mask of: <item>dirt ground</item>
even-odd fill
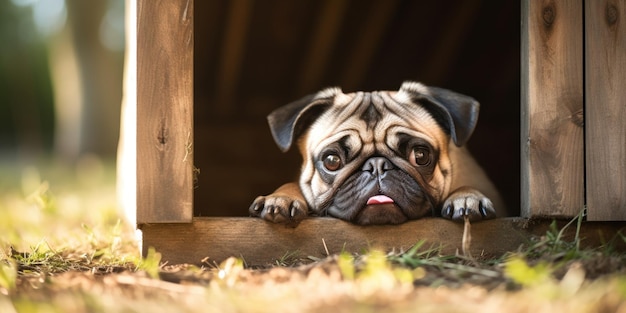
[[[414,268],[400,265],[397,261],[389,262],[371,254],[364,256],[358,256],[346,263],[343,256],[334,256],[308,264],[285,266],[274,266],[258,269],[246,269],[240,260],[232,258],[216,267],[198,267],[190,265],[161,265],[157,278],[151,278],[147,271],[139,270],[132,264],[113,266],[84,266],[65,271],[46,273],[44,267],[19,265],[16,287],[12,291],[2,290],[0,301],[0,312],[322,312],[330,310],[336,312],[626,312],[626,282],[624,258],[599,254],[584,260],[571,261],[548,272],[548,278],[531,271],[523,274],[532,278],[528,283],[514,277],[506,262],[490,264],[459,259],[440,261]],[[530,268],[538,269],[542,260],[537,260]],[[352,264],[354,268],[346,269],[346,264]],[[383,255],[386,260],[394,259]]]

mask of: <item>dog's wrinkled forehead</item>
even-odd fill
[[[303,98],[276,109],[268,115],[268,121],[272,135],[281,150],[286,152],[296,140],[302,145],[302,136],[308,132],[310,138],[321,139],[331,137],[338,132],[350,130],[361,135],[363,141],[379,143],[386,134],[396,132],[401,127],[427,133],[431,130],[445,132],[444,136],[435,135],[439,138],[448,136],[458,146],[462,146],[471,136],[478,119],[479,103],[472,98],[446,89],[431,87],[415,82],[408,81],[403,83],[398,91],[357,92],[345,94],[338,88],[329,88]]]
[[[346,94],[335,88],[320,91],[323,96],[334,96],[333,104],[313,123],[308,137],[311,141],[317,139],[323,139],[324,143],[341,139],[347,136],[356,137],[365,144],[383,144],[389,141],[389,137],[401,132],[420,137],[431,139],[445,137],[435,132],[442,132],[433,116],[419,104],[413,102],[410,96],[402,91],[388,91],[358,92]],[[310,142],[309,148],[315,150],[315,146],[321,143]]]

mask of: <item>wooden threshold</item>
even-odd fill
[[[405,251],[422,239],[427,241],[426,247],[435,246],[442,246],[442,254],[453,254],[460,250],[463,233],[463,224],[437,218],[428,218],[412,221],[399,225],[369,226],[358,226],[333,218],[313,218],[305,220],[294,228],[283,225],[270,223],[257,218],[237,217],[203,218],[197,217],[190,223],[140,224],[143,235],[143,250],[144,256],[150,246],[155,248],[169,264],[189,263],[194,264],[218,263],[231,256],[242,257],[248,265],[266,265],[287,256],[303,258],[310,257],[322,258],[328,254],[335,254],[344,250],[350,252],[362,252],[368,249],[377,248],[387,250]],[[532,237],[545,235],[552,220],[531,220],[523,218],[503,218],[475,223],[471,224],[471,252],[474,257],[485,258],[500,256],[509,251],[515,251]],[[581,231],[582,244],[588,246],[599,246],[613,239],[626,228],[626,222],[584,222]],[[577,225],[573,224],[566,229],[565,238],[572,238]],[[616,249],[624,249],[624,241],[618,238],[616,245]],[[558,221],[559,227],[563,227],[567,221]]]

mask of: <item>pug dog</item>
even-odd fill
[[[495,186],[464,147],[476,126],[480,104],[472,98],[449,90],[428,86],[415,82],[404,82],[398,91],[357,92],[345,94],[338,88],[328,88],[277,109],[267,116],[272,135],[279,148],[285,152],[295,145],[299,148],[303,161],[299,181],[285,184],[269,195],[256,197],[249,209],[251,215],[273,222],[297,225],[301,220],[309,216],[331,216],[360,225],[395,224],[428,216],[438,216],[456,221],[477,221],[505,215],[504,207]]]

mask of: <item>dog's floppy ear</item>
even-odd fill
[[[306,96],[301,99],[278,108],[269,114],[267,118],[273,138],[281,150],[287,152],[295,140],[329,107],[333,104],[336,95],[343,92],[338,88],[328,88],[317,93]]]
[[[445,89],[433,87],[428,87],[422,84],[414,82],[404,82],[399,91],[407,94],[413,102],[418,103],[428,110],[442,127],[449,132],[452,139],[457,146],[462,146],[467,142],[473,132],[478,120],[479,110],[479,103],[473,98]]]

